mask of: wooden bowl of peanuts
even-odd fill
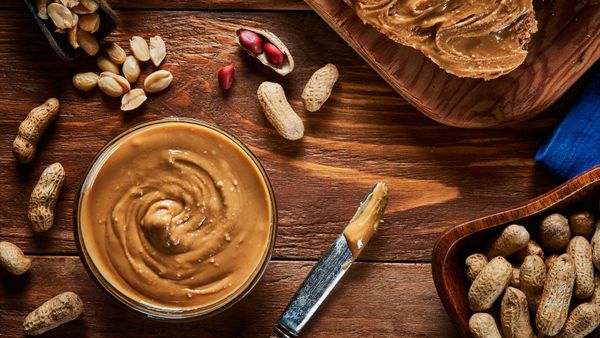
[[[69,61],[89,55],[94,56],[99,52],[99,42],[116,28],[120,22],[116,14],[105,0],[25,0],[24,1],[44,35],[59,58],[65,61]]]
[[[600,270],[600,221],[599,201],[600,193],[600,170],[599,166],[534,199],[510,209],[459,225],[443,233],[434,246],[432,257],[432,273],[438,294],[448,314],[462,336],[484,337],[516,336],[529,333],[550,336],[581,337],[600,332]]]

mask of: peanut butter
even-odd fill
[[[85,181],[80,202],[80,236],[92,262],[105,280],[125,296],[150,306],[171,309],[194,309],[215,306],[240,293],[250,284],[268,258],[274,231],[274,206],[266,178],[248,153],[222,133],[206,126],[188,122],[169,121],[145,126],[119,139],[100,156]]]
[[[344,230],[343,232],[351,252],[354,259],[358,257],[366,245],[378,229],[378,226],[382,219],[388,200],[388,188],[386,184],[382,182],[377,182],[367,200],[362,203],[359,210]]]
[[[490,79],[506,74],[518,67],[526,59],[528,44],[532,34],[538,30],[532,0],[350,0],[344,1],[355,10],[357,16],[396,42],[417,49],[446,71],[457,76]]]

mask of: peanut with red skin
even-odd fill
[[[235,67],[233,63],[229,65],[222,67],[218,72],[218,80],[220,87],[224,90],[229,90],[233,84],[235,72]]]
[[[239,40],[243,47],[249,50],[253,53],[257,55],[263,53],[263,41],[261,37],[257,34],[251,31],[247,30],[241,30],[239,33]]]
[[[277,65],[281,65],[283,62],[284,58],[284,54],[281,50],[271,43],[268,42],[264,44],[263,48],[267,58],[271,63]]]

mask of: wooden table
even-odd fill
[[[167,42],[168,54],[164,68],[173,72],[175,80],[167,92],[151,96],[142,111],[124,114],[119,109],[119,101],[105,96],[96,90],[86,95],[75,90],[70,79],[76,72],[96,69],[94,60],[69,64],[58,61],[20,1],[0,2],[0,218],[0,239],[14,242],[35,259],[29,273],[17,279],[3,272],[0,276],[0,336],[21,336],[24,316],[44,301],[63,291],[72,290],[80,294],[86,305],[82,317],[47,334],[58,337],[140,337],[144,336],[245,337],[266,337],[291,296],[319,257],[342,230],[370,185],[377,180],[385,180],[392,188],[386,220],[354,268],[306,330],[305,337],[448,337],[456,334],[439,301],[431,278],[430,259],[432,246],[439,234],[453,225],[497,211],[545,192],[559,183],[533,161],[534,152],[552,130],[574,90],[554,108],[534,120],[492,130],[461,130],[440,125],[421,115],[392,90],[373,70],[300,0],[289,0],[111,1],[124,23],[110,38],[125,47],[130,36],[137,34],[147,38],[159,33]],[[133,124],[152,118],[172,115],[198,118],[217,124],[241,138],[260,159],[270,176],[278,201],[280,222],[274,257],[261,281],[250,295],[230,310],[209,320],[182,324],[161,323],[137,316],[121,308],[93,283],[81,264],[73,237],[72,206],[83,172],[95,154],[107,141]],[[293,52],[297,69],[283,79],[239,51],[233,40],[234,30],[241,25],[259,26],[277,33]],[[67,171],[66,185],[56,209],[55,226],[45,234],[32,234],[26,216],[28,197],[42,169],[59,160]],[[292,104],[305,120],[306,136],[299,142],[288,142],[275,133],[260,110],[255,93],[260,82],[267,80],[281,82]],[[53,95],[62,102],[60,117],[48,130],[34,162],[28,165],[17,165],[10,151],[19,123],[29,110]],[[311,73],[327,62],[334,62],[340,70],[341,77],[325,107],[317,113],[303,113],[300,93]],[[238,67],[237,79],[230,94],[222,95],[216,80],[216,70],[233,61]]]

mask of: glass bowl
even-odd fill
[[[224,311],[246,296],[255,286],[264,273],[272,254],[275,242],[277,230],[277,212],[275,199],[270,182],[264,169],[254,154],[239,140],[229,133],[215,126],[199,120],[188,118],[171,117],[152,120],[133,126],[108,142],[97,154],[86,171],[75,201],[74,220],[76,241],[83,264],[94,281],[117,302],[138,313],[153,319],[175,321],[188,321],[206,318]],[[86,239],[82,232],[82,205],[86,192],[96,178],[99,170],[121,142],[129,136],[139,131],[162,124],[171,124],[174,123],[192,124],[216,133],[232,143],[233,147],[245,155],[258,172],[266,191],[270,213],[270,233],[266,249],[259,264],[250,277],[239,287],[228,296],[206,306],[194,307],[157,306],[134,298],[111,283],[102,273],[86,247]]]

